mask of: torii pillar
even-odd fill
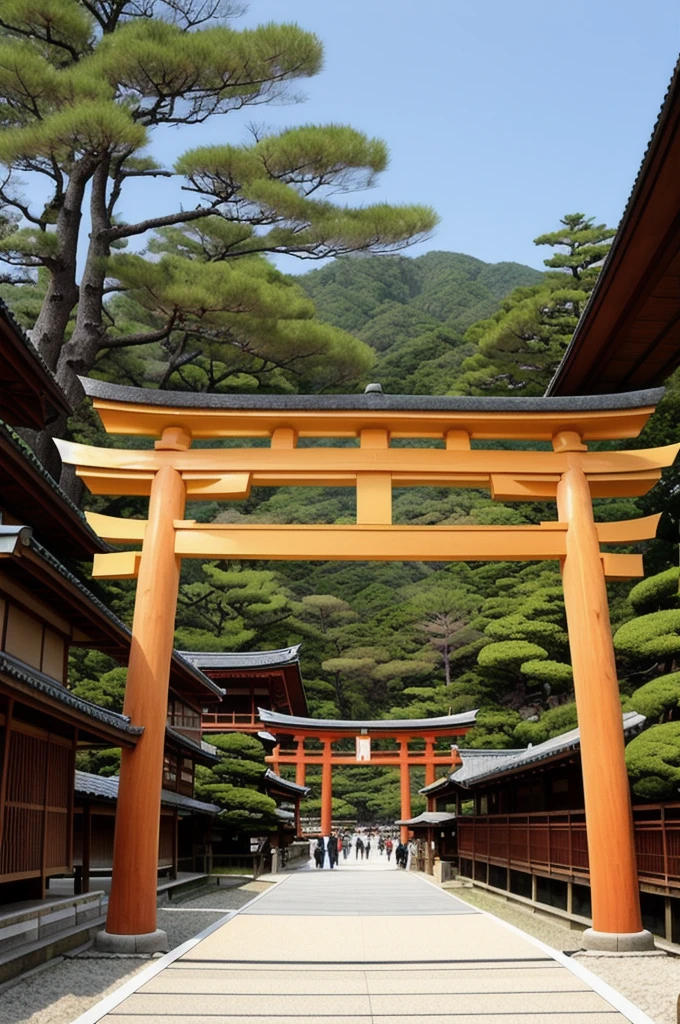
[[[323,743],[322,772],[321,799],[321,832],[322,836],[330,836],[332,829],[332,741],[324,738]]]
[[[135,723],[144,723],[144,731],[135,748],[122,750],[114,839],[112,884],[105,930],[95,937],[96,946],[106,951],[124,953],[155,952],[168,948],[167,935],[157,927],[157,882],[163,755],[167,714],[168,680],[172,655],[181,559],[174,554],[174,521],[184,516],[186,493],[181,474],[168,465],[156,471],[151,487],[147,527],[142,548],[133,621],[131,649],[123,712]]]
[[[597,928],[586,929],[581,939],[585,947],[619,952],[653,948],[653,936],[642,928],[630,790],[626,769],[620,700],[603,565],[593,514],[591,490],[577,451],[582,448],[578,435],[562,435],[556,442],[575,451],[567,456],[569,468],[563,473],[556,489],[559,520],[567,523],[566,556],[562,561],[563,584],[579,729],[586,819],[593,921]]]
[[[404,738],[399,740],[400,752],[400,773],[401,821],[411,819],[411,796],[409,763],[408,754],[408,739]],[[400,825],[400,838],[402,843],[407,843],[409,838],[409,828],[405,825]]]

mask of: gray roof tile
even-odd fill
[[[182,658],[198,669],[205,670],[245,670],[262,667],[275,667],[298,663],[300,644],[281,649],[268,651],[226,652],[202,652],[178,651]]]
[[[580,730],[575,728],[536,745],[518,750],[495,750],[463,749],[459,751],[464,764],[449,776],[450,781],[467,787],[484,779],[512,772],[563,753],[580,748]],[[646,717],[635,712],[625,712],[622,717],[624,735],[629,735],[639,731],[646,721]]]
[[[0,671],[42,693],[56,699],[64,705],[85,714],[92,719],[134,736],[143,734],[143,727],[131,725],[129,717],[111,711],[76,696],[57,681],[5,652],[0,652]]]
[[[378,392],[359,394],[293,395],[265,395],[256,393],[248,395],[220,394],[196,392],[164,391],[121,386],[81,376],[81,384],[89,397],[115,401],[180,408],[199,408],[224,410],[345,411],[500,412],[537,412],[588,411],[633,408],[657,404],[663,393],[662,389],[614,395],[576,396],[546,398],[533,397],[437,396],[392,395]]]
[[[75,792],[106,799],[116,800],[118,795],[119,777],[115,776],[104,777],[75,770]],[[217,805],[207,803],[173,792],[161,790],[161,803],[167,806],[174,806],[185,809],[210,814],[219,813],[220,809]]]

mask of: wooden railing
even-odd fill
[[[262,729],[263,727],[257,715],[249,713],[223,712],[221,713],[204,713],[202,716],[202,728],[204,732],[237,729],[246,727]]]
[[[458,820],[458,853],[461,858],[485,861],[527,872],[535,870],[588,878],[588,856],[584,811],[565,811],[561,812],[536,812],[501,815],[461,816]],[[640,881],[680,889],[680,802],[671,804],[639,805],[633,808],[638,868]]]

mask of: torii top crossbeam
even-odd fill
[[[384,737],[408,736],[414,739],[423,736],[454,736],[465,732],[474,725],[478,711],[473,710],[453,715],[421,719],[338,720],[318,719],[289,715],[263,708],[258,708],[258,714],[262,723],[268,731],[278,736],[312,736],[321,738],[330,735],[342,738],[343,736],[372,735],[377,738]]]
[[[252,486],[347,486],[356,488],[357,518],[356,526],[319,525],[205,524],[179,518],[173,522],[176,555],[190,558],[412,560],[555,560],[565,557],[565,523],[555,522],[521,526],[460,526],[408,527],[392,525],[392,488],[408,486],[446,486],[488,489],[495,500],[555,500],[559,478],[575,460],[586,476],[592,497],[636,496],[646,493],[675,458],[679,446],[629,451],[588,451],[585,442],[638,436],[663,393],[662,389],[618,395],[570,398],[523,398],[392,396],[373,391],[360,396],[242,396],[164,392],[123,387],[83,378],[82,383],[109,433],[160,437],[152,450],[96,448],[58,440],[62,461],[76,465],[78,474],[93,493],[149,495],[158,470],[167,466],[180,475],[187,500],[233,500],[247,497]],[[144,541],[146,522],[89,514],[90,525],[105,539],[122,545]],[[600,543],[628,543],[654,537],[658,516],[629,522],[597,524]],[[94,576],[130,579],[138,574],[139,551],[96,555]],[[643,574],[640,556],[602,553],[607,578],[631,578]],[[474,449],[472,441],[500,439],[550,441],[552,451]],[[359,447],[299,446],[300,438],[358,438]],[[192,448],[194,439],[240,438],[241,447]],[[433,440],[440,447],[413,448],[393,447],[391,441],[415,437]]]

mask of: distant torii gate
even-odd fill
[[[143,544],[139,551],[95,555],[93,575],[112,578],[139,577],[124,712],[145,731],[134,750],[123,750],[114,849],[113,878],[107,924],[99,945],[128,950],[161,948],[166,937],[156,930],[156,867],[167,690],[181,558],[454,561],[507,560],[553,560],[561,563],[581,742],[593,919],[584,940],[593,948],[648,948],[654,940],[642,927],[620,705],[605,581],[643,576],[641,555],[600,552],[600,544],[626,544],[654,537],[659,517],[598,525],[593,518],[592,498],[646,494],[676,457],[680,445],[635,451],[588,451],[586,442],[637,436],[661,398],[663,389],[622,395],[567,398],[479,398],[388,396],[376,385],[361,396],[235,396],[152,391],[83,380],[108,433],[159,437],[154,450],[99,448],[57,441],[64,462],[73,465],[93,494],[150,496],[148,521],[89,515],[90,524],[106,541]],[[184,518],[185,501],[243,499],[253,486],[347,486],[357,489],[357,525],[201,524]],[[537,525],[408,527],[392,524],[392,489],[396,486],[487,488],[496,500],[557,500],[558,520]],[[193,441],[208,438],[269,438],[269,447],[190,448]],[[476,449],[471,442],[503,440],[548,442],[549,450]],[[297,446],[300,438],[357,438],[359,447]],[[433,447],[405,448],[391,444],[404,438],[431,439]]]
[[[462,763],[455,746],[445,753],[436,751],[436,739],[463,737],[474,724],[477,712],[473,711],[439,718],[408,720],[372,720],[368,721],[322,720],[291,716],[259,708],[258,713],[262,724],[278,739],[291,737],[296,745],[294,750],[278,745],[267,759],[278,774],[280,765],[296,766],[296,784],[305,786],[307,766],[321,768],[321,834],[329,836],[332,828],[332,771],[334,766],[365,764],[379,767],[396,765],[400,770],[400,819],[409,819],[411,814],[410,766],[425,768],[425,786],[435,781],[437,768],[453,770]],[[333,743],[355,738],[355,752],[333,751]],[[372,746],[373,740],[396,740],[398,750],[377,749]],[[317,740],[322,746],[322,750],[305,749],[305,740]],[[411,750],[408,743],[413,740],[424,741],[424,750]],[[401,826],[402,842],[408,841],[408,826]]]

